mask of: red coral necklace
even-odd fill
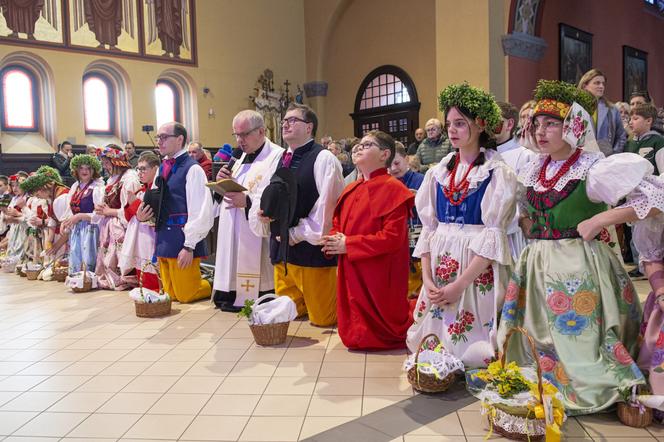
[[[458,206],[464,201],[468,194],[469,182],[467,178],[470,172],[475,166],[475,161],[471,163],[458,185],[456,183],[456,173],[461,159],[457,158],[450,176],[449,184],[447,187],[443,186],[443,192],[450,203],[454,206]]]
[[[568,158],[558,171],[552,178],[548,179],[546,177],[546,172],[547,168],[551,161],[551,156],[548,156],[544,162],[540,170],[538,178],[538,182],[544,189],[549,190],[553,188],[564,175],[568,172],[571,167],[579,158],[582,152],[582,149],[576,149],[574,153]]]

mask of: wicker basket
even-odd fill
[[[53,281],[61,282],[65,281],[68,275],[68,267],[54,267],[53,274]]]
[[[507,334],[503,346],[501,358],[501,364],[504,368],[506,360],[507,347],[511,337],[516,333],[522,334],[527,340],[535,361],[538,385],[538,391],[540,399],[543,398],[543,385],[542,372],[534,341],[525,329],[518,327],[513,327]],[[545,435],[531,435],[523,433],[517,433],[511,432],[499,426],[492,418],[489,413],[488,417],[492,430],[496,433],[508,439],[535,442],[544,440]],[[544,419],[529,418],[533,414],[526,409],[518,410],[513,408],[501,407],[496,407],[508,414],[530,420],[536,420],[544,423]]]
[[[642,394],[651,394],[647,388],[642,389],[648,391],[640,391],[643,390],[635,385],[632,389],[631,399],[627,402],[619,402],[617,405],[617,414],[619,419],[624,425],[632,427],[641,428],[649,426],[653,421],[653,412],[652,408],[641,405],[636,402],[636,397],[637,393]]]
[[[407,377],[409,382],[415,390],[427,393],[437,393],[446,391],[453,382],[455,378],[455,374],[451,373],[442,379],[433,374],[420,373],[418,370],[419,356],[426,342],[431,338],[435,339],[436,346],[441,343],[439,337],[433,333],[425,336],[421,341],[415,357],[415,365],[407,371]]]
[[[22,263],[21,265],[17,265],[15,269],[17,274],[21,277],[27,277],[27,275],[24,270],[24,266]]]
[[[169,296],[168,302],[148,303],[134,302],[136,315],[137,317],[150,318],[165,316],[170,314],[172,302]],[[143,296],[143,279],[145,271],[148,267],[152,267],[156,273],[159,286],[159,291],[160,295],[164,295],[163,285],[158,268],[150,262],[145,262],[141,271],[141,276],[138,280],[141,296]]]
[[[255,340],[256,344],[263,346],[277,345],[285,342],[287,337],[288,330],[290,322],[283,322],[281,323],[258,325],[254,325],[250,324],[250,328]]]
[[[31,280],[32,281],[37,280],[39,275],[43,269],[41,268],[37,270],[26,270],[25,272],[27,280]]]
[[[77,288],[79,287],[71,287],[71,290],[76,293],[83,293],[88,292],[92,290],[92,280],[87,278],[87,272],[88,272],[86,263],[82,261],[81,266],[81,270],[83,273],[83,287]]]

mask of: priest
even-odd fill
[[[410,325],[407,300],[409,249],[407,219],[411,216],[414,205],[414,195],[399,180],[387,174],[387,167],[391,164],[395,154],[395,141],[389,134],[379,131],[370,131],[352,151],[353,159],[361,175],[360,179],[346,187],[339,199],[334,214],[331,234],[323,238],[323,253],[338,256],[337,303],[338,332],[345,346],[354,350],[376,350],[406,348],[406,331]]]
[[[229,169],[228,164],[220,169],[216,179],[232,179],[248,190],[244,192],[226,192],[222,199],[217,193],[215,208],[219,217],[218,240],[215,266],[214,293],[213,300],[216,306],[223,311],[238,312],[247,300],[254,300],[264,294],[274,292],[274,272],[269,253],[269,238],[260,236],[252,232],[248,221],[250,208],[258,201],[269,180],[263,179],[273,175],[284,152],[283,148],[273,143],[267,138],[264,120],[261,114],[252,110],[243,110],[235,116],[232,123],[233,133],[242,152],[240,157]]]

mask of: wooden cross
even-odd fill
[[[250,289],[251,288],[255,287],[255,285],[250,283],[249,279],[248,281],[247,279],[246,282],[240,286],[243,288],[248,292]]]

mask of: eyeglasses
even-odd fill
[[[537,132],[540,128],[542,128],[546,131],[551,131],[558,127],[562,126],[562,122],[556,121],[546,121],[543,123],[537,121],[533,122],[532,127],[533,132]]]
[[[300,118],[296,117],[290,117],[282,120],[281,123],[282,126],[291,126],[295,124],[297,122],[310,123],[310,122]]]
[[[235,133],[230,134],[237,139],[244,138],[251,134],[253,132],[260,128],[261,127],[256,127],[245,132]]]
[[[140,166],[135,169],[139,172],[145,172],[151,169],[152,169],[152,167],[148,167]]]
[[[361,151],[369,149],[374,146],[375,146],[382,150],[381,146],[375,142],[371,141],[373,142],[360,143],[356,144],[352,149],[351,153],[357,153]]]
[[[180,135],[170,134],[160,134],[162,135],[157,135],[155,136],[155,140],[157,143],[166,141],[167,139],[172,138],[179,136]]]

